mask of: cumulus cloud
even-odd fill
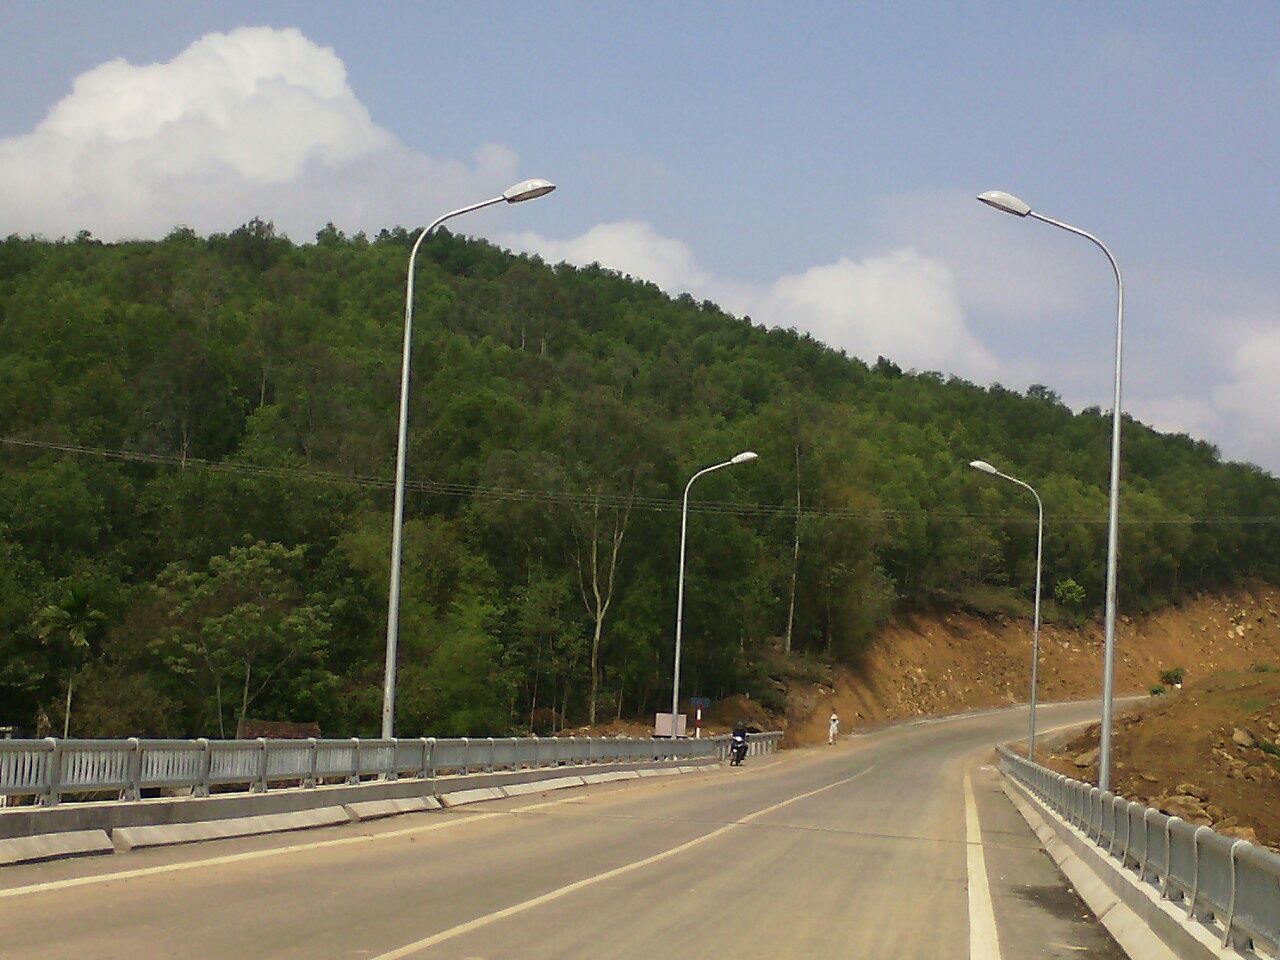
[[[502,240],[514,248],[536,253],[549,261],[585,265],[597,262],[613,270],[655,283],[666,291],[676,293],[707,289],[711,281],[709,274],[698,263],[689,247],[681,241],[660,235],[650,224],[636,221],[623,221],[598,225],[580,236],[566,240],[555,240],[530,232],[508,234]]]
[[[1277,413],[1280,409],[1280,328],[1273,326],[1248,336],[1235,350],[1228,380],[1215,388],[1213,394],[1214,403],[1224,416],[1234,422],[1237,431],[1248,438],[1249,445],[1258,462],[1274,466],[1280,463],[1280,435],[1276,430]]]
[[[103,238],[161,235],[180,222],[202,231],[225,230],[261,213],[303,239],[329,219],[364,228],[394,223],[504,187],[516,176],[517,156],[504,146],[484,146],[468,163],[430,158],[409,150],[374,122],[349,86],[344,65],[333,50],[316,45],[295,29],[246,28],[204,36],[168,62],[138,66],[116,59],[78,76],[71,90],[30,133],[0,141],[0,220],[8,230],[60,236],[86,229]]]
[[[549,259],[583,265],[595,263],[654,282],[672,295],[687,292],[711,300],[772,326],[796,328],[871,362],[882,354],[905,366],[961,373],[978,380],[988,380],[997,370],[993,355],[968,331],[951,270],[946,265],[907,248],[861,259],[844,258],[778,278],[765,286],[715,276],[702,266],[685,242],[662,235],[648,223],[628,221],[600,225],[570,240],[554,240],[529,232],[504,236],[508,245]]]
[[[907,366],[961,373],[984,382],[996,373],[995,359],[967,328],[951,270],[942,262],[924,257],[909,247],[885,255],[856,260],[846,258],[778,279],[766,292],[761,304],[762,317],[774,325],[794,326],[866,360],[885,355]]]

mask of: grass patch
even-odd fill
[[[1030,619],[1033,612],[1033,604],[1024,598],[1015,595],[1004,589],[983,585],[966,588],[957,598],[959,605],[971,613],[990,618],[1000,617],[1012,619]]]

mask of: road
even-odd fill
[[[992,743],[1020,735],[1026,711],[1010,712],[893,728],[823,748],[791,751],[703,774],[608,785],[322,830],[10,868],[0,871],[0,958],[83,960],[102,958],[304,958],[545,960],[573,958],[911,958],[1116,958],[1123,955],[1062,880],[1002,791],[990,764]],[[1095,705],[1061,705],[1042,709],[1041,729],[1094,717]]]

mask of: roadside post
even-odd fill
[[[703,711],[710,708],[710,699],[705,697],[690,697],[690,704],[694,711],[695,717],[695,739],[700,739],[703,725]]]

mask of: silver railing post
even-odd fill
[[[210,793],[210,780],[212,761],[211,747],[208,738],[198,738],[196,742],[201,752],[199,771],[197,775],[197,782],[193,789],[193,795],[197,797],[207,797]]]
[[[360,783],[361,763],[360,746],[361,740],[357,737],[351,738],[352,746],[352,757],[351,770],[348,776],[347,784],[356,784]]]
[[[62,765],[62,747],[60,742],[55,738],[50,737],[45,740],[50,746],[46,775],[46,789],[41,803],[50,806],[57,805],[60,801]]]
[[[260,737],[256,739],[259,746],[257,779],[252,791],[256,792],[266,792],[268,789],[268,756],[267,754],[268,746],[266,738]]]
[[[126,778],[127,782],[123,792],[125,800],[140,800],[140,795],[142,775],[142,744],[138,738],[127,738],[130,749],[128,760]]]
[[[318,747],[317,738],[308,738],[308,773],[303,782],[303,786],[309,788],[314,788],[317,783],[318,755],[319,750]]]

